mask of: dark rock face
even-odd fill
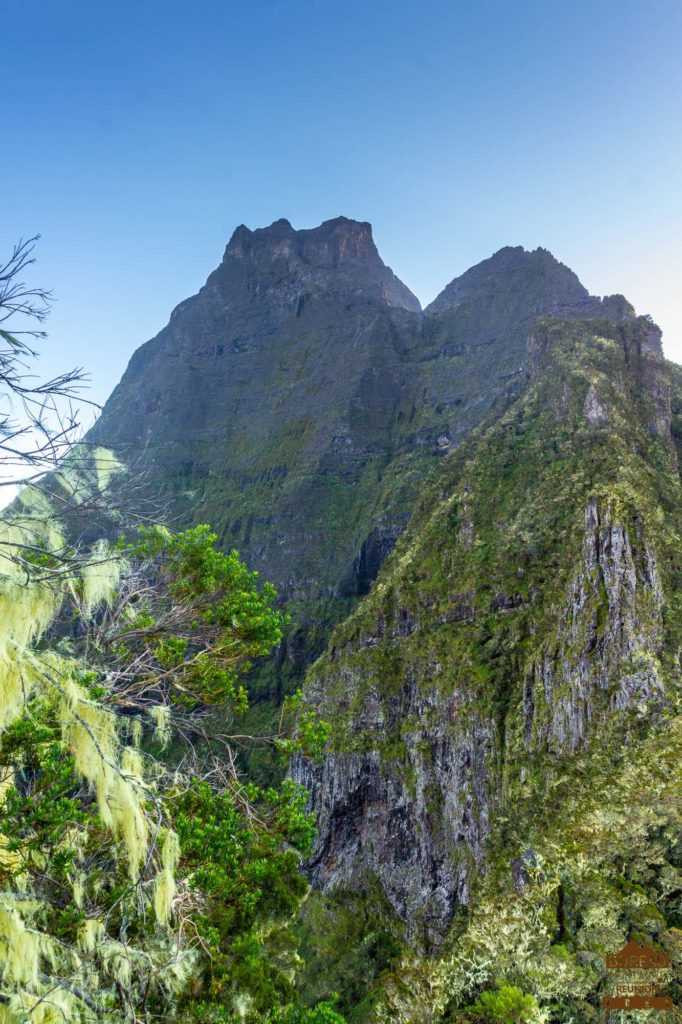
[[[333,596],[374,527],[390,531],[404,524],[409,508],[399,480],[384,480],[385,468],[396,455],[406,456],[414,447],[407,430],[398,438],[396,428],[417,399],[415,382],[396,354],[392,313],[418,316],[419,302],[380,260],[368,225],[340,218],[309,231],[295,231],[286,220],[256,232],[238,227],[227,247],[223,261],[197,296],[179,304],[163,332],[136,352],[91,436],[116,447],[142,480],[144,492],[158,494],[160,502],[181,523],[209,520],[225,546],[234,545],[290,599]],[[436,449],[436,425],[425,431],[410,487],[425,473]],[[391,491],[383,507],[370,512],[383,490]],[[383,511],[388,511],[390,523],[381,525]]]
[[[354,295],[418,313],[421,308],[419,301],[382,261],[373,240],[371,225],[340,217],[326,222],[314,229],[296,231],[286,219],[279,220],[268,228],[251,231],[243,226],[237,228],[227,247],[222,267],[208,281],[228,293],[237,307],[249,296],[258,295],[261,301],[270,295],[281,309],[286,306],[287,297],[299,317],[309,299],[322,293],[339,295],[346,299]]]
[[[378,878],[395,913],[404,922],[413,941],[425,947],[437,945],[447,930],[455,903],[469,903],[471,868],[483,860],[483,843],[490,830],[489,763],[494,751],[495,729],[489,723],[472,721],[466,734],[454,739],[451,733],[451,715],[445,714],[440,724],[434,723],[434,697],[425,691],[415,692],[409,712],[417,720],[408,738],[409,766],[385,764],[377,750],[362,753],[345,753],[326,758],[322,764],[312,764],[299,757],[292,766],[294,777],[309,789],[311,807],[315,810],[320,837],[306,869],[314,886],[326,890],[342,887],[361,888],[365,879]],[[379,730],[397,724],[382,721],[381,701],[375,695],[375,720],[368,703],[362,718],[362,729]],[[458,857],[456,851],[466,851],[466,856]]]
[[[339,590],[343,596],[363,596],[370,592],[371,585],[376,578],[384,561],[394,548],[400,531],[395,527],[375,527],[363,543],[359,553],[354,560],[349,574],[341,582]]]
[[[179,525],[210,521],[224,547],[236,546],[251,565],[275,583],[285,599],[305,602],[366,593],[383,559],[407,521],[423,481],[433,465],[487,415],[494,403],[521,382],[525,365],[527,328],[539,311],[583,312],[595,304],[574,274],[543,250],[504,249],[451,283],[427,311],[380,259],[368,224],[339,217],[310,230],[295,230],[286,219],[254,232],[243,226],[234,231],[221,264],[197,295],[179,304],[161,333],[137,350],[89,438],[116,448],[140,479],[139,488]],[[617,315],[630,315],[625,300]]]

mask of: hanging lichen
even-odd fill
[[[56,525],[48,496],[28,488],[2,521],[6,570],[0,579],[0,591],[8,613],[0,625],[1,691],[5,698],[0,735],[0,984],[0,1024],[51,1024],[59,1020],[121,1024],[159,1017],[195,1022],[194,995],[214,1004],[218,1020],[228,1011],[253,1024],[272,1008],[290,1009],[297,961],[293,945],[284,934],[307,888],[298,870],[299,853],[308,853],[312,828],[297,787],[263,791],[240,783],[228,744],[219,736],[221,757],[193,745],[186,726],[220,706],[222,715],[245,707],[246,695],[238,675],[280,640],[282,616],[272,606],[274,591],[232,553],[217,552],[215,535],[204,525],[174,535],[164,528],[139,528],[133,542],[122,539],[112,548],[100,540],[85,553],[69,546],[69,530]],[[111,466],[101,471],[82,461],[65,466],[51,499],[90,506],[87,489],[108,481]],[[177,754],[185,743],[187,753],[178,765]],[[166,761],[157,755],[170,747]]]
[[[122,1021],[114,992],[129,992],[125,1001],[132,1007],[136,991],[149,983],[150,964],[178,984],[184,983],[192,952],[181,953],[171,933],[154,932],[138,950],[133,937],[124,941],[109,933],[120,904],[130,922],[153,901],[159,926],[166,926],[175,886],[173,875],[179,853],[176,835],[168,831],[160,855],[154,851],[160,811],[139,747],[141,736],[139,724],[130,726],[90,687],[87,666],[55,645],[39,643],[67,599],[87,617],[112,594],[125,563],[120,553],[100,542],[84,557],[73,553],[48,497],[35,487],[26,487],[0,522],[0,751],[5,737],[11,744],[0,772],[0,820],[16,823],[0,833],[0,1024],[50,1024],[57,1021]],[[82,797],[56,797],[55,822],[59,822],[59,801],[70,801],[72,822],[55,831],[49,847],[50,864],[64,864],[61,883],[70,887],[72,908],[55,912],[45,891],[48,861],[32,839],[30,823],[22,830],[23,768],[22,754],[11,755],[18,738],[31,729],[42,740],[53,759],[43,771],[73,773],[64,791],[67,795],[80,785]],[[65,494],[82,496],[87,485],[106,487],[119,465],[107,452],[96,450],[88,467],[67,465],[58,482]],[[106,868],[118,895],[106,913],[84,865],[97,865],[98,848],[108,832],[114,861]],[[61,930],[61,938],[44,929],[47,921]],[[78,926],[71,939],[70,914]]]
[[[157,919],[163,926],[168,923],[173,899],[176,889],[175,874],[180,853],[180,848],[177,835],[173,831],[168,831],[164,838],[161,857],[162,869],[156,879],[154,897],[154,907]]]

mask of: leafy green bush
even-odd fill
[[[515,986],[501,985],[497,990],[482,992],[474,1004],[466,1009],[467,1019],[478,1024],[533,1024],[538,1010],[538,1004],[533,996],[525,994]]]

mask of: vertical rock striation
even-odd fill
[[[291,771],[308,789],[320,829],[308,870],[313,884],[326,891],[343,885],[363,892],[376,878],[414,943],[430,946],[444,939],[457,904],[467,904],[477,878],[487,870],[487,839],[494,837],[498,815],[513,816],[517,794],[532,784],[541,806],[545,785],[562,763],[588,744],[610,715],[650,720],[667,705],[678,673],[680,623],[670,614],[675,566],[680,556],[681,493],[670,431],[670,375],[660,351],[660,335],[647,319],[540,318],[530,330],[526,389],[441,463],[410,525],[359,610],[333,634],[328,651],[309,671],[306,700],[333,724],[332,746],[322,763],[298,757]]]

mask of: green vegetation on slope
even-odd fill
[[[595,1021],[607,980],[603,957],[633,936],[669,951],[678,983],[681,957],[679,904],[682,888],[679,805],[680,789],[679,669],[682,640],[679,570],[682,561],[682,493],[668,426],[668,369],[656,349],[656,329],[642,317],[634,322],[539,320],[531,334],[529,387],[503,414],[479,429],[442,463],[402,540],[359,610],[334,632],[329,648],[308,675],[306,697],[333,725],[331,748],[324,767],[297,761],[294,774],[313,788],[321,829],[310,864],[317,885],[364,890],[379,878],[390,903],[411,932],[402,961],[374,980],[372,1008],[358,1018],[376,1021],[497,1020],[498,1007],[517,996],[532,1021]],[[446,934],[442,905],[430,901],[436,879],[460,905]],[[441,951],[430,957],[411,950],[437,940]],[[420,883],[406,889],[406,875]]]

